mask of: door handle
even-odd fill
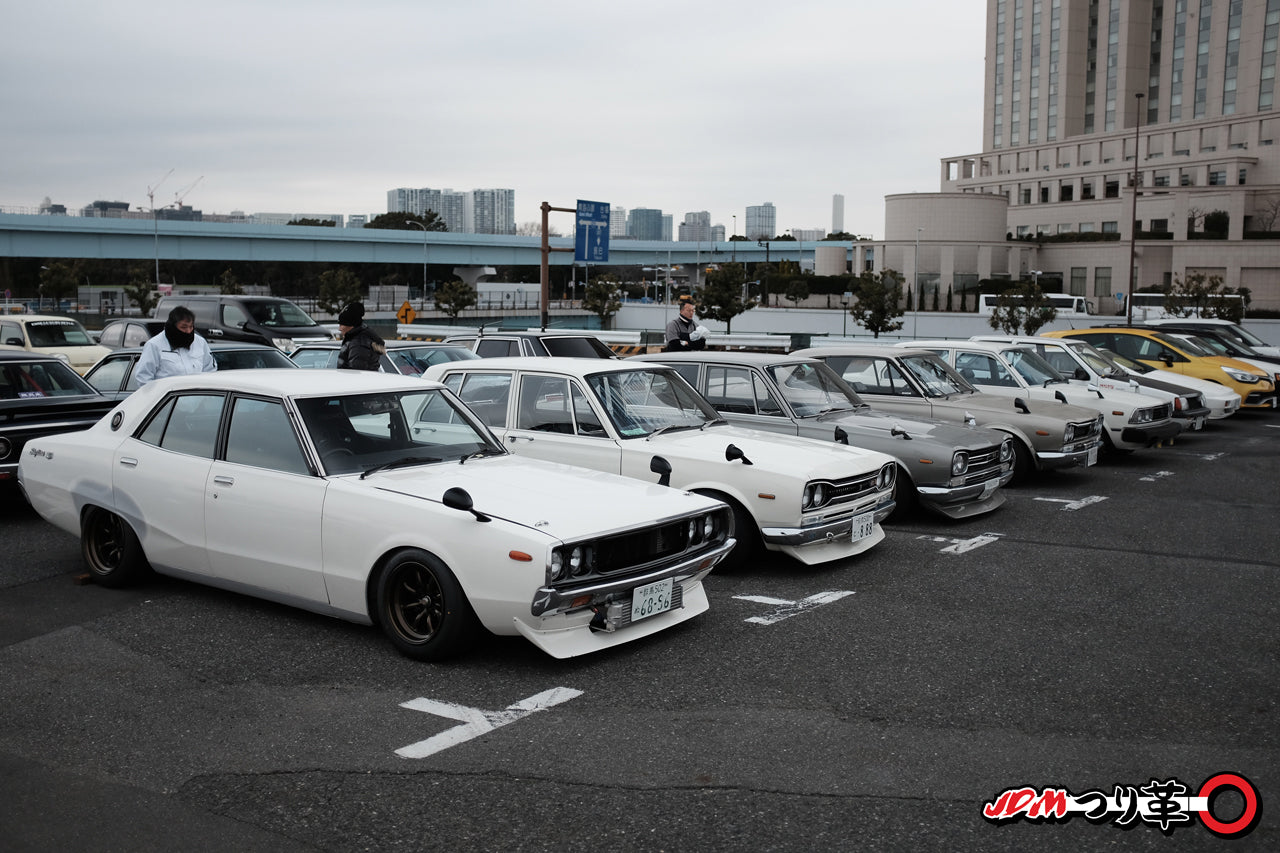
[[[220,485],[229,486],[234,485],[234,478],[226,475],[215,475],[213,480],[216,485]]]
[[[120,457],[119,462],[123,467],[132,468],[136,468],[138,464],[138,460],[136,458],[128,457]]]

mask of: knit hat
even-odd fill
[[[355,301],[342,310],[337,319],[339,325],[346,326],[357,326],[361,325],[365,311],[363,304]]]

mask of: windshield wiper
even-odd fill
[[[655,430],[647,435],[645,439],[650,439],[669,431],[692,429],[696,428],[701,429],[702,425],[686,424],[667,424]]]
[[[726,424],[729,422],[721,416],[714,419],[705,421],[698,427],[701,432],[711,425],[719,425]]]
[[[474,458],[491,455],[503,455],[507,452],[501,449],[490,447],[486,447],[461,456],[459,460],[459,465],[463,464],[468,460]]]
[[[410,456],[377,465],[363,472],[360,477],[362,480],[375,473],[393,468],[404,467],[415,465],[432,463],[442,461],[437,457]]]

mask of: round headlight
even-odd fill
[[[1014,453],[1012,439],[1004,439],[1000,448],[1000,460],[1003,462],[1012,460]]]
[[[557,579],[563,574],[563,554],[561,550],[557,549],[552,552],[550,571],[552,580]]]
[[[583,569],[583,550],[581,546],[575,546],[572,550],[569,557],[569,568],[572,574],[577,575],[581,574]]]
[[[952,461],[951,471],[954,476],[962,475],[967,471],[969,464],[969,458],[966,452],[961,451],[954,454]]]
[[[687,526],[687,540],[689,544],[696,544],[699,540],[700,525],[697,519],[689,519]]]
[[[10,453],[12,449],[12,446],[9,440],[0,437],[0,459],[6,458]]]
[[[715,533],[715,517],[712,515],[708,515],[703,518],[703,524],[702,526],[704,539],[712,539]]]
[[[895,470],[896,466],[893,462],[882,466],[878,476],[878,488],[883,489],[888,488],[893,485],[895,478]]]

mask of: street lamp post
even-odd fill
[[[1136,271],[1136,239],[1137,227],[1136,208],[1139,186],[1139,134],[1142,122],[1142,106],[1144,93],[1135,93],[1137,104],[1137,113],[1135,125],[1134,146],[1134,167],[1132,193],[1132,212],[1130,226],[1130,275],[1128,295],[1126,299],[1126,323],[1132,326],[1133,319],[1132,304],[1137,282]]]
[[[733,221],[733,232],[730,236],[732,252],[732,262],[736,263],[736,227],[736,215],[732,215]]]
[[[1038,283],[1039,276],[1042,274],[1042,270],[1032,270],[1030,271],[1033,276],[1033,283],[1037,290],[1039,286]]]
[[[425,298],[427,289],[428,263],[428,251],[427,234],[428,230],[425,224],[415,220],[405,220],[410,224],[419,227],[423,230],[423,269],[422,292],[420,299],[420,309],[425,311]]]
[[[160,284],[158,241],[158,212],[155,206],[154,199],[155,192],[159,187],[172,173],[175,169],[170,169],[162,179],[153,186],[149,186],[147,190],[153,221],[153,235],[155,251],[155,282],[158,288]]]
[[[848,306],[852,298],[852,291],[846,291],[841,295],[842,317],[842,337],[847,335],[847,328]]]
[[[921,227],[917,227],[916,231],[914,257],[913,264],[913,291],[916,295],[916,304],[914,305],[913,320],[913,336],[916,334],[918,322],[918,316],[921,310],[920,302],[922,298],[920,286],[919,261],[919,245],[920,235],[924,229]]]

